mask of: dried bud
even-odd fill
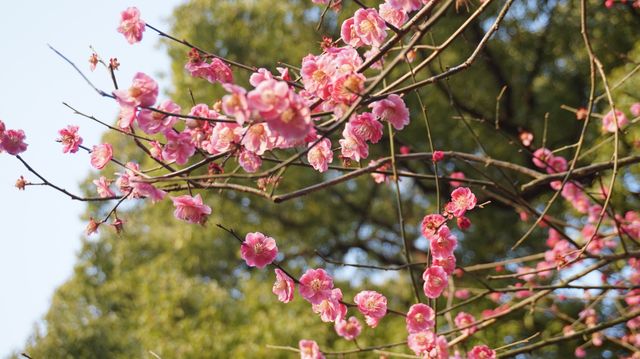
[[[189,51],[188,56],[188,58],[191,63],[200,63],[202,60],[200,52],[197,49],[193,48]]]
[[[586,108],[580,107],[576,112],[576,119],[581,121],[586,119],[588,112]]]
[[[94,52],[89,58],[90,70],[93,71],[95,70],[97,65],[99,61],[98,55]]]
[[[91,217],[89,222],[86,227],[85,232],[87,236],[92,235],[90,234],[96,233],[98,232],[98,228],[100,225],[101,224],[97,222]]]
[[[410,63],[412,63],[415,59],[417,55],[417,53],[415,49],[411,49],[406,55],[406,60]]]
[[[120,64],[117,59],[118,58],[111,58],[109,62],[109,68],[114,71],[119,69]]]
[[[321,42],[320,43],[321,48],[324,50],[328,49],[328,48],[332,47],[333,41],[331,37],[323,36],[323,38]]]
[[[208,165],[208,174],[211,175],[215,175],[222,174],[224,173],[224,169],[217,163],[213,162]]]
[[[117,233],[117,234],[121,234],[123,232],[124,228],[124,221],[121,219],[116,217],[116,218],[111,224],[115,229]]]
[[[15,186],[19,190],[24,190],[26,186],[28,183],[23,176],[20,176],[18,180],[16,181]]]

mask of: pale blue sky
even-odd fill
[[[57,130],[69,124],[79,125],[86,146],[98,143],[103,127],[73,114],[61,102],[66,102],[105,121],[112,122],[117,112],[117,104],[94,93],[71,68],[46,47],[48,42],[80,66],[101,89],[112,90],[109,78],[103,70],[90,73],[88,69],[89,45],[93,45],[104,58],[117,57],[122,65],[118,76],[121,84],[126,85],[136,71],[142,71],[157,78],[160,73],[169,71],[169,61],[164,52],[157,47],[158,37],[148,30],[141,44],[129,45],[116,30],[120,11],[131,5],[137,6],[147,22],[165,29],[172,10],[181,0],[111,0],[107,1],[85,0],[62,0],[58,1],[0,1],[0,33],[4,34],[0,47],[0,118],[10,128],[21,128],[26,132],[29,148],[23,157],[51,181],[73,192],[78,192],[78,184],[90,171],[89,158],[84,152],[71,155],[62,154],[60,145],[54,141],[57,136]],[[22,193],[12,186],[20,175],[34,179],[15,158],[4,153],[0,157],[0,358],[21,348],[34,326],[46,312],[55,288],[64,282],[71,274],[85,224],[78,220],[85,204],[73,201],[49,188],[30,187]],[[159,82],[165,90],[168,84],[167,80]]]

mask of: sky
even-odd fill
[[[76,63],[98,87],[106,91],[112,91],[110,78],[105,70],[89,71],[88,61],[91,44],[103,58],[117,57],[121,65],[118,75],[120,86],[128,84],[136,71],[144,72],[157,79],[162,89],[168,89],[168,79],[160,77],[170,71],[169,59],[158,43],[158,36],[147,30],[141,43],[131,45],[116,31],[121,11],[130,6],[138,6],[144,20],[157,27],[168,30],[168,20],[174,7],[184,1],[178,0],[108,0],[62,0],[58,1],[0,1],[0,31],[3,35],[0,60],[0,118],[9,129],[24,129],[29,147],[22,157],[48,180],[74,193],[79,193],[78,185],[87,175],[91,167],[87,153],[62,154],[61,145],[55,142],[58,130],[70,124],[78,125],[87,147],[97,144],[104,129],[98,124],[73,114],[61,102],[66,102],[78,109],[109,123],[113,122],[118,111],[117,103],[94,93],[74,70],[46,46],[50,44]],[[29,180],[38,181],[12,156],[2,152],[0,161],[0,358],[20,349],[48,309],[54,290],[71,276],[86,224],[79,220],[85,204],[74,201],[50,188],[29,186],[24,192],[13,187],[20,174]]]

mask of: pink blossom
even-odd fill
[[[458,228],[459,228],[464,231],[465,231],[470,228],[471,224],[471,221],[466,217],[462,216],[457,218],[457,222]]]
[[[261,82],[274,79],[274,77],[272,73],[268,70],[264,68],[259,68],[256,72],[252,73],[249,80],[250,84],[254,87],[257,87]]]
[[[387,3],[392,7],[398,10],[402,10],[408,13],[409,12],[419,9],[422,5],[421,0],[387,0]]]
[[[106,177],[102,176],[100,178],[92,181],[96,186],[98,195],[102,198],[106,198],[115,196],[115,193],[109,188],[111,181],[107,180]]]
[[[58,131],[58,132],[61,137],[57,140],[63,144],[63,153],[69,153],[67,152],[76,153],[79,147],[83,141],[82,137],[79,136],[78,131],[79,127],[70,125]]]
[[[375,9],[365,9],[359,8],[354,15],[354,22],[353,26],[356,34],[365,45],[369,45],[377,47],[380,47],[386,37],[386,31],[387,27],[384,21]]]
[[[463,300],[469,298],[470,294],[470,291],[467,289],[460,289],[455,291],[454,295],[457,299],[461,299]]]
[[[432,265],[442,267],[445,272],[448,276],[449,275],[453,274],[456,268],[456,257],[452,254],[448,255],[447,255],[439,257],[434,256],[433,258]]]
[[[452,173],[451,173],[450,177],[456,179],[464,179],[466,178],[463,172],[454,172]],[[453,187],[458,187],[462,185],[462,182],[456,181],[450,181],[450,185]]]
[[[360,292],[354,297],[354,301],[358,306],[359,311],[364,315],[367,322],[372,328],[376,327],[380,319],[386,315],[387,309],[387,300],[385,296],[375,291],[366,290]]]
[[[339,288],[335,288],[331,290],[331,295],[323,300],[317,304],[313,304],[312,308],[314,312],[320,314],[321,320],[324,322],[334,322],[338,320],[343,320],[346,315],[347,309],[346,305],[341,303],[343,297],[342,292]]]
[[[333,279],[322,269],[309,269],[301,276],[300,281],[299,292],[303,298],[313,304],[317,304],[331,295],[331,291],[333,288]]]
[[[640,117],[640,102],[635,102],[637,103],[633,103],[630,107],[630,111],[633,117]]]
[[[359,321],[356,317],[352,316],[348,320],[340,319],[336,320],[334,326],[336,331],[338,335],[348,340],[353,340],[359,336],[361,332],[362,327]]]
[[[263,268],[274,261],[278,253],[278,251],[275,240],[271,237],[266,236],[259,232],[254,232],[252,233],[247,233],[244,241],[241,246],[241,256],[248,266],[252,267]]]
[[[149,151],[152,157],[160,161],[164,161],[163,157],[162,156],[162,151],[163,149],[159,142],[155,141],[151,141]]]
[[[432,331],[423,331],[420,332],[409,334],[408,339],[408,345],[411,350],[413,350],[416,355],[424,358],[443,359],[448,358],[447,343],[445,336],[438,336]]]
[[[357,138],[362,141],[368,141],[376,144],[381,138],[383,133],[383,127],[381,123],[377,121],[373,114],[368,112],[353,116],[346,126],[346,131],[348,131],[350,135]]]
[[[391,123],[396,130],[402,130],[405,126],[409,124],[410,118],[410,113],[402,98],[395,94],[391,94],[387,98],[374,102],[369,105],[374,115]]]
[[[391,167],[390,163],[387,162],[381,165],[378,165],[379,161],[380,160],[374,160],[369,163],[369,167],[373,167],[377,171],[388,171]],[[383,173],[372,172],[371,175],[374,180],[375,183],[383,183],[388,181],[388,177],[387,174]]]
[[[171,131],[166,132],[167,142],[162,153],[163,158],[167,161],[174,161],[180,165],[186,164],[188,160],[195,152],[195,148],[191,142],[191,135],[185,131],[181,133],[175,133]]]
[[[147,109],[141,109],[137,116],[137,121],[139,126],[145,133],[149,134],[164,133],[171,130],[173,126],[178,120],[175,116],[171,116],[160,112]],[[158,110],[174,114],[179,114],[181,110],[181,107],[168,98],[157,107]]]
[[[259,156],[253,152],[246,150],[242,150],[238,156],[238,162],[243,169],[248,173],[254,173],[260,168],[262,164],[262,160],[260,156]]]
[[[349,132],[346,126],[343,134],[344,138],[339,140],[341,147],[341,153],[343,157],[351,159],[355,161],[359,161],[364,158],[368,157],[368,145],[362,140],[354,136]]]
[[[275,117],[265,118],[270,128],[275,131],[287,141],[295,141],[303,139],[312,129],[312,122],[309,109],[301,96],[292,91],[290,91],[288,95],[288,107],[286,108]]]
[[[286,273],[276,267],[275,271],[276,277],[276,281],[273,286],[272,291],[274,294],[278,296],[278,300],[284,303],[288,303],[293,300],[295,285],[293,279],[289,277]]]
[[[108,162],[112,159],[113,151],[112,146],[106,142],[105,144],[101,144],[93,147],[90,157],[91,163],[92,166],[97,169],[101,169],[105,167]]]
[[[464,312],[459,312],[456,316],[454,320],[456,327],[460,329],[460,328],[469,327],[461,332],[464,334],[471,335],[477,331],[477,327],[475,325],[469,326],[475,322],[475,318],[471,314]]]
[[[125,37],[130,44],[133,44],[141,41],[143,34],[145,30],[145,22],[140,19],[140,14],[139,10],[135,7],[128,7],[125,11],[121,12],[121,21],[117,31],[125,36]]]
[[[436,163],[444,159],[444,153],[441,151],[440,151],[437,150],[432,153],[432,162]]]
[[[330,92],[331,100],[338,104],[344,104],[348,105],[354,102],[364,90],[364,86],[366,79],[361,73],[349,72],[338,77],[333,81],[333,85]],[[337,116],[341,116],[337,108],[334,108]]]
[[[331,143],[329,138],[323,139],[314,146],[311,142],[309,145],[310,148],[307,154],[307,159],[314,169],[320,172],[325,172],[328,168],[329,163],[333,162],[333,152],[331,149]]]
[[[602,119],[602,132],[608,132],[612,133],[616,132],[618,128],[622,129],[624,127],[628,124],[628,119],[622,111],[616,110],[614,115],[613,109],[605,115]],[[616,118],[617,120],[617,126],[616,123]]]
[[[188,195],[184,195],[176,197],[171,197],[173,204],[175,207],[174,216],[178,219],[191,223],[204,225],[208,217],[211,213],[211,208],[204,204],[200,194],[196,194],[195,198]]]
[[[234,117],[237,123],[240,125],[249,120],[250,114],[246,96],[246,90],[239,86],[231,84],[224,84],[223,86],[229,94],[225,95],[222,99],[222,109],[226,115]]]
[[[436,298],[440,296],[447,285],[448,281],[448,275],[442,267],[438,266],[431,266],[424,271],[423,275],[423,279],[425,282],[423,288],[425,295],[430,298]]]
[[[416,333],[433,329],[435,322],[435,313],[433,309],[427,305],[422,303],[418,303],[411,306],[407,314],[406,319],[406,326],[408,333]]]
[[[255,123],[248,126],[242,138],[241,143],[246,149],[255,153],[258,155],[262,155],[266,151],[274,148],[276,140],[268,126],[264,123]]]
[[[577,347],[574,352],[574,354],[576,358],[585,358],[587,353],[586,354],[586,350],[582,347]]]
[[[452,202],[446,203],[445,210],[451,214],[456,217],[460,217],[464,215],[466,211],[474,208],[477,202],[476,198],[469,188],[465,187],[460,187],[456,189],[451,193]]]
[[[115,99],[122,105],[129,106],[133,103],[133,106],[152,106],[156,101],[158,94],[158,85],[156,81],[144,73],[139,72],[134,75],[131,86],[126,90],[121,89],[114,91]]]
[[[533,157],[532,160],[535,166],[539,168],[546,168],[549,161],[553,156],[553,155],[549,149],[545,148],[539,148],[533,153]]]
[[[185,69],[189,72],[191,76],[205,79],[209,82],[214,84],[217,82],[224,84],[233,82],[233,74],[231,68],[223,61],[215,57],[211,59],[209,63],[199,58],[191,59],[185,64]]]
[[[250,91],[247,95],[247,99],[249,108],[258,111],[260,115],[266,120],[277,119],[289,106],[289,92],[290,90],[286,82],[269,79],[259,83],[254,90]]]
[[[445,258],[453,254],[454,251],[457,246],[457,240],[455,236],[451,233],[447,225],[442,225],[439,229],[436,235],[429,237],[430,243],[430,248],[432,256],[436,258]]]
[[[243,130],[241,126],[235,123],[217,123],[212,130],[209,138],[201,143],[202,148],[211,154],[216,154],[226,152],[233,149],[240,143],[242,136],[242,132]]]
[[[154,202],[162,200],[167,193],[156,188],[150,183],[143,182],[141,177],[136,174],[139,172],[139,164],[132,162],[126,163],[126,172],[120,175],[116,182],[117,185],[122,193],[132,198],[149,198]]]
[[[379,7],[379,11],[380,17],[390,24],[400,29],[405,22],[406,22],[408,17],[406,12],[400,9],[396,9],[388,3],[382,3]]]
[[[546,167],[546,171],[551,174],[552,173],[556,173],[563,172],[567,170],[567,162],[565,158],[561,156],[551,156],[547,161],[548,166]]]
[[[422,234],[426,239],[436,234],[437,230],[447,221],[442,215],[438,214],[429,214],[424,217],[421,224],[421,230]]]
[[[352,17],[347,19],[342,23],[341,28],[341,37],[344,42],[349,45],[357,48],[364,45],[364,42],[360,38],[357,33],[355,27],[355,19]]]
[[[474,346],[470,352],[468,354],[468,359],[495,359],[496,357],[496,352],[485,345],[480,345],[478,346]]]
[[[318,345],[315,341],[311,340],[300,340],[299,345],[300,352],[301,356],[301,359],[325,359],[324,355],[321,353]]]
[[[25,152],[28,146],[24,141],[26,137],[23,130],[5,130],[4,123],[0,122],[0,152],[4,151],[3,150],[12,155],[17,155],[23,152]]]

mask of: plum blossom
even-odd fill
[[[387,98],[374,102],[369,105],[374,115],[391,123],[396,130],[402,130],[405,126],[409,124],[410,118],[410,113],[402,98],[395,94],[391,94]]]
[[[350,133],[349,127],[345,127],[342,134],[344,138],[339,140],[341,147],[341,153],[343,157],[351,159],[355,161],[359,161],[364,158],[367,158],[369,153],[368,150],[368,145],[364,141]]]
[[[437,150],[432,153],[432,162],[436,163],[439,162],[444,159],[444,152]]]
[[[329,163],[333,162],[333,152],[331,149],[331,141],[327,138],[321,139],[321,141],[314,145],[311,142],[309,145],[310,148],[307,154],[307,159],[314,169],[320,172],[325,172],[328,168]]]
[[[475,325],[469,326],[475,322],[475,318],[471,314],[464,312],[459,312],[456,316],[454,320],[455,324],[457,328],[461,328],[468,327],[461,332],[464,334],[471,335],[477,331],[477,327]]]
[[[387,27],[384,21],[375,9],[363,9],[361,8],[356,11],[353,18],[354,20],[353,27],[356,35],[359,37],[363,44],[378,47],[380,47],[386,37],[386,31]]]
[[[112,146],[107,143],[93,146],[90,157],[91,165],[97,169],[101,169],[105,167],[108,162],[112,159],[113,151]]]
[[[640,117],[640,102],[635,102],[637,103],[633,103],[630,107],[630,113],[635,117]]]
[[[259,232],[254,232],[252,233],[247,233],[244,241],[241,246],[241,256],[248,266],[252,267],[263,268],[274,261],[278,253],[278,251],[275,240],[271,237],[266,236]]]
[[[158,86],[157,82],[147,75],[141,72],[139,72],[134,75],[131,86],[126,90],[120,89],[113,92],[121,106],[152,106],[156,101],[158,94]]]
[[[105,178],[107,177],[101,176],[100,178],[92,181],[96,186],[97,191],[98,195],[102,198],[106,198],[115,196],[115,194],[110,188],[110,181]]]
[[[439,229],[436,235],[429,237],[430,243],[430,249],[433,257],[438,258],[445,258],[453,254],[454,251],[457,246],[457,238],[451,233],[449,229],[446,225],[442,225]]]
[[[130,162],[126,164],[126,171],[117,179],[116,184],[124,195],[133,198],[148,198],[155,202],[162,200],[165,196],[166,192],[156,188],[150,183],[143,182],[141,177],[135,173],[139,173],[139,165],[136,163]]]
[[[246,96],[246,90],[239,86],[231,84],[224,84],[223,87],[229,93],[222,98],[222,109],[225,114],[233,117],[239,125],[242,125],[249,120],[250,114]]]
[[[425,270],[423,274],[423,279],[425,282],[423,287],[425,295],[430,298],[436,298],[440,296],[447,285],[448,275],[442,267],[433,265]]]
[[[333,279],[322,269],[309,269],[301,276],[300,281],[299,292],[303,298],[313,304],[317,304],[331,295],[331,291],[333,288]]]
[[[343,297],[342,292],[339,288],[335,288],[331,290],[331,295],[323,300],[317,304],[313,304],[312,308],[314,312],[320,314],[321,320],[324,322],[334,322],[337,320],[342,320],[346,315],[347,309],[346,305],[341,303]]]
[[[178,120],[175,116],[171,116],[160,112],[147,109],[141,109],[137,115],[137,121],[139,126],[144,132],[148,134],[165,133],[171,130],[173,126]],[[179,114],[181,110],[181,107],[169,99],[167,99],[160,103],[157,109],[168,113]]]
[[[454,172],[452,173],[451,173],[450,177],[456,179],[464,179],[466,178],[463,172]],[[450,181],[450,185],[453,187],[458,187],[462,185],[462,182],[456,181]]]
[[[357,33],[355,27],[355,20],[352,16],[351,18],[347,19],[342,23],[341,28],[341,37],[343,41],[347,44],[356,48],[364,45],[364,43]]]
[[[411,333],[408,337],[408,345],[411,350],[413,350],[416,355],[425,358],[444,359],[448,358],[447,343],[445,336],[438,336],[432,331],[421,331],[423,332]]]
[[[63,144],[63,153],[76,153],[79,147],[83,141],[82,137],[79,136],[78,131],[79,127],[77,126],[70,125],[58,131],[60,138],[57,140]]]
[[[612,110],[606,114],[602,119],[602,132],[608,132],[612,133],[616,132],[618,128],[624,128],[628,123],[628,119],[622,111],[616,110],[614,116],[614,111]]]
[[[354,297],[354,301],[358,306],[359,311],[364,315],[367,323],[370,327],[375,328],[381,318],[385,317],[387,310],[387,300],[385,296],[375,291],[364,290],[360,292]]]
[[[432,329],[435,323],[435,313],[433,309],[427,305],[422,303],[418,303],[411,306],[407,314],[406,319],[406,326],[408,333],[416,333]]]
[[[247,127],[240,143],[248,150],[260,155],[264,154],[265,151],[272,149],[275,147],[276,140],[268,126],[264,123],[256,123]]]
[[[278,296],[278,300],[284,303],[288,303],[293,299],[295,287],[295,284],[292,278],[291,278],[284,272],[276,267],[275,272],[276,276],[276,280],[271,291]]]
[[[400,9],[396,9],[388,3],[382,3],[379,7],[379,13],[380,17],[390,24],[398,28],[402,27],[403,24],[407,21],[408,17],[406,12]]]
[[[466,211],[474,208],[477,202],[476,198],[469,188],[465,187],[460,187],[456,189],[451,193],[452,202],[446,203],[445,210],[451,214],[456,217],[460,217],[464,215]]]
[[[459,217],[456,219],[458,228],[459,228],[464,231],[471,227],[471,222],[467,217],[461,216],[463,217]]]
[[[324,355],[321,353],[318,345],[315,341],[311,340],[299,340],[299,346],[301,357],[301,359],[325,359]]]
[[[387,0],[387,3],[392,7],[398,10],[401,10],[407,12],[407,13],[418,9],[422,6],[421,0]]]
[[[287,83],[282,81],[277,81],[273,79],[268,79],[259,83],[254,90],[250,91],[247,95],[247,99],[249,107],[259,112],[260,116],[266,120],[277,119],[289,106],[289,87]]]
[[[481,345],[477,346],[474,346],[471,351],[469,351],[468,355],[468,359],[495,359],[496,357],[496,352],[485,345]]]
[[[191,223],[204,225],[208,217],[211,213],[211,208],[204,204],[200,194],[196,194],[196,196],[184,195],[176,197],[171,197],[173,204],[175,207],[174,216],[178,219]]]
[[[535,166],[539,168],[546,168],[548,162],[553,156],[552,152],[549,149],[545,148],[539,148],[533,153],[533,157],[532,160]]]
[[[346,130],[353,136],[362,141],[368,141],[372,143],[377,143],[381,139],[383,132],[383,125],[374,117],[372,113],[366,112],[355,116],[350,119],[346,126]]]
[[[439,257],[434,256],[432,259],[433,259],[432,264],[435,266],[441,266],[447,275],[449,275],[453,274],[456,268],[456,257],[453,254],[447,255]]]
[[[17,155],[27,150],[28,145],[24,141],[26,137],[23,130],[6,130],[4,124],[0,120],[0,152],[4,151],[3,150],[12,155]]]
[[[348,340],[353,340],[359,336],[361,332],[362,327],[359,321],[356,317],[352,316],[348,320],[340,319],[336,320],[334,326],[336,331],[338,335]]]
[[[424,217],[421,224],[421,231],[423,235],[427,238],[431,237],[431,236],[435,235],[438,230],[446,221],[445,217],[439,214],[429,214]]]
[[[117,31],[125,36],[125,37],[130,44],[133,44],[141,41],[145,30],[145,22],[140,19],[140,14],[139,10],[135,7],[128,7],[125,11],[121,12],[121,21]]]
[[[254,173],[260,168],[262,164],[262,160],[260,156],[259,156],[253,152],[246,150],[242,150],[238,156],[238,162],[243,169],[248,173]]]
[[[191,142],[191,137],[188,132],[176,133],[172,131],[166,132],[167,142],[162,152],[163,158],[168,161],[174,161],[180,165],[186,164],[188,160],[195,152],[195,148]]]
[[[233,74],[231,68],[223,61],[215,57],[211,59],[209,63],[198,55],[199,56],[193,56],[193,50],[190,54],[190,60],[186,63],[185,68],[190,74],[192,76],[202,78],[213,84],[217,82],[224,84],[233,82]]]

